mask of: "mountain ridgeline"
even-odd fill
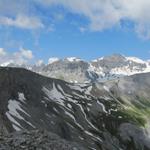
[[[18,64],[10,64],[6,63],[2,64],[0,64],[2,66],[6,66],[6,64],[7,64],[8,67],[22,67],[28,69],[45,76],[59,79],[64,80],[68,82],[75,83],[86,83],[98,81],[102,82],[105,81],[109,80],[116,79],[121,76],[127,76],[135,74],[150,72],[150,61],[144,61],[138,58],[134,57],[126,57],[122,55],[118,54],[114,54],[114,55],[104,57],[94,60],[90,62],[85,61],[78,58],[73,57],[62,59],[54,58],[50,58],[48,64],[41,63],[41,61],[38,63],[34,65]]]
[[[123,77],[105,82],[96,82],[80,84],[70,83],[61,80],[45,77],[25,69],[4,67],[5,68],[0,68],[0,133],[0,149],[11,149],[12,144],[14,149],[22,149],[28,145],[35,146],[32,148],[50,149],[50,147],[58,144],[60,147],[55,147],[55,149],[78,150],[83,149],[88,150],[150,150],[150,77],[150,73],[139,74],[127,77]],[[44,139],[40,143],[38,139]],[[40,131],[44,129],[44,133]]]

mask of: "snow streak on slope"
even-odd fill
[[[68,91],[69,93],[66,93],[62,87],[61,85],[53,83],[53,88],[49,88],[43,87],[43,89],[42,89],[45,94],[46,95],[45,100],[52,101],[58,104],[59,104],[59,109],[61,109],[64,111],[64,115],[77,127],[84,132],[85,135],[91,137],[93,140],[101,142],[101,138],[95,134],[92,133],[91,130],[97,132],[99,132],[98,129],[91,121],[88,117],[87,115],[84,107],[83,104],[80,104],[81,100],[89,96],[83,95],[85,96],[81,95],[87,90],[87,94],[90,94],[91,87],[89,85],[89,88],[85,87],[85,85],[75,85],[71,84],[69,85],[70,91]],[[78,117],[74,111],[72,110],[77,109],[78,111],[78,116],[80,113],[80,117],[83,119],[81,120],[77,119]],[[87,102],[86,100],[87,105],[91,106],[91,99],[87,98]],[[58,115],[59,115],[58,109],[54,108],[55,112],[58,112],[57,116]],[[104,106],[101,105],[103,108],[105,110]],[[69,94],[71,92],[72,93],[71,95]],[[69,125],[70,127],[70,122]],[[82,136],[81,138],[83,138]],[[72,128],[72,125],[71,126]]]
[[[44,87],[42,88],[44,89],[42,89],[47,96],[49,98],[53,101],[54,101],[62,105],[63,106],[64,106],[63,99],[64,99],[64,95],[62,95],[62,93],[57,90],[55,83],[53,83],[52,89],[49,90],[48,88]]]
[[[20,103],[18,101],[14,100],[12,100],[10,99],[8,103],[8,110],[10,110],[6,112],[6,114],[7,118],[11,121],[15,130],[18,131],[22,129],[23,129],[23,128],[17,120],[22,120],[26,122],[26,123],[34,128],[34,126],[23,117],[19,112],[21,112],[27,116],[30,117],[30,115],[23,110]],[[19,96],[23,96],[22,94]]]
[[[18,98],[21,102],[25,103],[26,97],[25,99],[24,93],[22,93],[18,92]]]

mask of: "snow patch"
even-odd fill
[[[69,57],[65,59],[68,60],[70,62],[75,62],[73,61],[77,62],[81,61],[81,59],[74,57]]]
[[[22,126],[13,118],[9,112],[6,112],[7,119],[8,118],[13,124],[13,125],[17,126],[16,125],[20,127]],[[15,127],[14,129],[16,130]]]
[[[93,87],[91,86],[90,86],[86,89],[85,94],[90,95]]]
[[[59,61],[59,58],[53,57],[54,58],[49,58],[48,63],[49,64],[51,64],[55,62]]]
[[[64,95],[62,95],[62,93],[57,90],[55,83],[54,82],[51,90],[50,90],[45,87],[42,88],[44,89],[42,89],[45,94],[46,94],[49,99],[55,101],[64,106],[63,99],[64,99]]]
[[[97,62],[104,59],[104,57],[100,57],[100,58],[92,60],[91,62]]]
[[[12,124],[13,128],[17,131],[23,128],[21,126],[15,119],[16,118],[20,119],[18,120],[23,120],[28,124],[34,128],[36,127],[33,125],[20,115],[18,111],[20,111],[25,114],[29,117],[31,116],[25,112],[21,107],[21,106],[20,102],[19,102],[15,100],[11,100],[11,98],[8,102],[8,111],[6,113],[7,118],[12,122]]]
[[[16,131],[20,131],[22,129],[18,127],[18,126],[14,124],[12,125],[13,127]]]
[[[25,99],[24,93],[22,93],[18,92],[18,98],[21,102],[25,103],[26,97]]]
[[[145,67],[140,68],[136,66],[132,67],[134,68],[132,70],[129,65],[121,67],[111,69],[110,74],[114,75],[112,74],[123,76],[121,75],[126,76],[128,76],[141,73],[145,73],[150,72],[150,64],[147,62],[143,63],[147,66]]]
[[[19,114],[17,110],[21,111],[22,112],[28,116],[30,115],[28,114],[21,108],[21,104],[17,101],[16,100],[12,100],[10,99],[8,103],[8,107],[9,111],[8,113],[11,114],[11,115],[16,117],[21,120],[24,120],[24,118]]]
[[[75,85],[76,84],[72,85],[69,85],[70,88],[77,91],[83,92],[85,90],[82,88],[83,87],[77,84]]]
[[[132,61],[137,63],[141,63],[144,64],[146,62],[136,57],[127,57],[125,58],[129,61]]]
[[[101,76],[105,76],[105,74],[103,68],[99,66],[100,67],[96,67],[90,63],[89,62],[89,67],[87,71],[88,71],[89,75],[92,74],[90,72],[96,73],[97,74]]]
[[[104,85],[103,87],[107,92],[111,92],[110,91],[108,87]]]
[[[102,108],[105,113],[107,113],[107,112],[103,103],[100,103],[98,99],[97,102]]]

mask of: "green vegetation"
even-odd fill
[[[146,123],[147,118],[146,120],[146,115],[143,114],[140,110],[135,107],[129,107],[128,109],[124,110],[124,113],[127,120],[128,118],[128,120],[133,122],[140,126],[141,126],[145,127]]]
[[[131,105],[126,105],[125,108],[124,107],[121,111],[120,109],[120,115],[124,117],[124,119],[128,119],[126,120],[131,121],[142,127],[146,127],[148,118],[150,117],[150,108],[148,104],[149,102],[144,99],[140,99],[140,101],[137,101],[140,103],[129,104]]]

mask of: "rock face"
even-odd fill
[[[35,131],[25,131],[15,132],[11,134],[3,136],[0,137],[0,149],[3,150],[35,150],[33,149],[40,150],[84,150],[84,149],[79,147],[77,144],[69,142],[66,141],[61,139],[61,138],[56,135],[52,133],[48,133],[45,131],[33,130]]]
[[[89,65],[89,64],[83,61],[68,61],[66,58],[65,60],[61,60],[47,65],[40,71],[42,75],[48,76],[49,77],[53,77],[58,79],[67,80],[67,79],[71,81],[69,82],[83,82],[84,80],[88,80],[88,76],[87,72]]]
[[[150,65],[148,61],[143,61],[137,58],[131,57],[125,57],[121,55],[117,54],[113,54],[115,55],[105,57],[89,62],[83,61],[77,58],[71,59],[58,60],[51,63],[43,67],[37,67],[35,66],[31,69],[36,72],[49,77],[53,77],[58,79],[62,79],[69,82],[75,82],[81,83],[95,81],[102,81],[111,80],[117,78],[121,76],[125,76],[146,72],[150,72]]]
[[[63,59],[54,58],[50,58],[48,64],[39,63],[35,65],[31,66],[25,65],[8,64],[8,66],[15,67],[22,67],[28,69],[45,76],[59,79],[64,80],[68,82],[79,83],[84,83],[96,81],[105,81],[115,79],[121,76],[127,76],[142,73],[150,72],[150,62],[141,60],[135,57],[126,57],[119,54],[115,54],[113,55],[104,57],[88,62],[82,60],[74,57]]]
[[[56,141],[51,141],[51,133],[47,134],[49,141],[45,137],[45,133],[41,133],[40,129],[47,132],[51,132],[59,136],[57,147],[51,148],[53,149],[66,148],[61,139],[68,141],[68,149],[74,149],[74,144],[71,142],[76,142],[75,147],[82,150],[82,148],[91,150],[95,149],[106,150],[116,150],[120,149],[125,150],[150,150],[150,131],[149,133],[150,125],[149,121],[150,113],[150,73],[134,75],[135,76],[125,77],[101,83],[96,82],[83,84],[68,83],[64,81],[45,77],[27,70],[19,68],[4,68],[0,68],[0,135],[2,135],[2,139],[0,139],[0,149],[6,149],[6,140],[8,144],[8,148],[13,147],[17,148],[21,146],[21,140],[30,141],[24,145],[26,149],[30,144],[34,146],[35,142],[39,146],[38,136],[41,140],[42,146],[53,146]],[[18,147],[14,146],[18,143]]]

